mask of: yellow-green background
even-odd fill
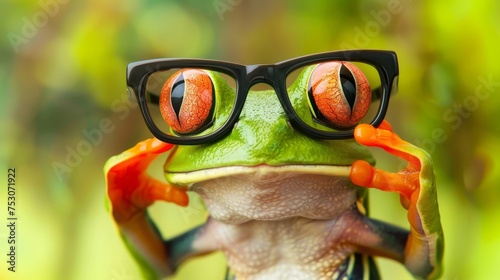
[[[446,238],[444,279],[492,279],[500,270],[500,189],[499,185],[500,87],[500,66],[498,52],[500,41],[500,2],[495,0],[439,1],[396,0],[390,1],[271,1],[231,0],[185,1],[3,0],[0,5],[0,136],[2,185],[6,186],[7,167],[17,168],[18,261],[16,274],[7,271],[6,187],[0,189],[0,279],[141,279],[138,270],[123,246],[104,207],[104,181],[102,167],[106,159],[151,136],[137,109],[126,103],[125,68],[128,62],[159,57],[196,57],[226,60],[247,64],[270,63],[306,54],[348,48],[367,48],[396,50],[400,63],[400,91],[391,101],[387,118],[402,138],[427,148],[434,158],[442,222]],[[188,209],[155,205],[155,214],[168,234],[174,234],[204,219],[200,204]],[[68,149],[75,149],[87,140],[81,130],[94,131],[105,118],[110,120],[114,131],[103,133],[102,141],[93,146],[70,171],[57,175],[53,164],[67,164]],[[372,191],[371,210],[376,217],[407,227],[404,209],[399,205],[398,196]],[[199,264],[192,263],[180,270],[178,279],[214,279],[223,273],[223,266],[217,265],[220,255]],[[379,260],[384,279],[411,279],[403,267],[393,262]],[[382,166],[394,170],[401,166],[390,157],[377,153]],[[481,79],[493,81],[489,90],[481,84]],[[160,177],[161,162],[155,169]],[[29,23],[36,25],[34,30],[28,30]],[[453,111],[464,105],[462,112]]]

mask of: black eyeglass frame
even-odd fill
[[[396,92],[399,73],[396,53],[392,51],[380,50],[348,50],[314,54],[291,59],[274,64],[243,65],[229,62],[205,59],[177,58],[168,58],[147,60],[130,63],[127,68],[127,87],[133,91],[147,126],[154,136],[162,141],[174,144],[185,145],[195,145],[211,143],[220,140],[229,133],[237,122],[243,108],[249,89],[255,84],[264,83],[273,87],[284,110],[294,128],[311,137],[319,139],[333,140],[348,139],[353,137],[353,130],[343,131],[322,131],[308,125],[297,115],[288,97],[286,85],[286,77],[295,70],[305,66],[332,60],[367,63],[376,68],[380,76],[381,81],[379,110],[374,119],[370,124],[377,128],[383,120],[388,107],[390,95]],[[234,78],[236,83],[236,100],[230,116],[224,125],[207,135],[184,137],[175,137],[162,132],[154,122],[148,109],[146,94],[146,85],[149,78],[154,72],[168,70],[174,68],[198,68],[221,72]]]

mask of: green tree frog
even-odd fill
[[[173,145],[154,138],[140,142],[134,147],[110,159],[104,167],[111,215],[126,245],[141,267],[146,278],[155,279],[174,274],[179,265],[189,258],[220,250],[226,255],[230,272],[227,279],[379,279],[373,256],[387,257],[401,263],[418,279],[436,279],[441,275],[444,238],[440,222],[432,161],[425,151],[399,138],[386,120],[377,127],[360,122],[370,103],[371,91],[359,69],[346,62],[307,65],[288,89],[290,100],[297,113],[313,124],[313,118],[334,124],[339,130],[354,126],[354,139],[333,140],[315,139],[298,131],[290,124],[274,90],[250,90],[237,122],[229,134],[213,143],[196,145]],[[218,72],[205,69],[181,69],[162,85],[159,99],[161,115],[172,131],[181,135],[188,133],[203,134],[214,118],[230,114],[234,94]],[[210,214],[206,223],[174,238],[165,241],[146,210],[154,201],[165,201],[184,206],[188,205],[187,191],[198,193]],[[408,211],[409,231],[366,216],[367,187],[399,193],[402,206]],[[395,174],[374,168],[375,160],[368,148],[375,146],[409,162],[406,168]],[[165,181],[154,179],[147,174],[147,167],[158,155],[169,152],[168,158],[164,166]],[[352,84],[345,84],[345,77],[351,77]]]

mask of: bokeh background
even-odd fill
[[[2,182],[6,186],[8,167],[15,167],[17,171],[18,259],[15,274],[7,270],[6,188],[0,189],[0,279],[141,279],[139,271],[121,242],[104,205],[105,186],[102,168],[108,158],[151,136],[134,104],[127,101],[125,82],[126,63],[144,59],[163,57],[194,57],[227,60],[246,64],[271,63],[302,55],[325,51],[356,48],[389,49],[398,52],[400,67],[399,93],[392,98],[387,118],[401,137],[426,149],[434,159],[441,215],[446,239],[444,279],[491,279],[500,272],[500,167],[500,114],[500,67],[498,49],[500,42],[500,2],[495,0],[433,1],[394,0],[386,1],[274,1],[228,0],[186,1],[4,0],[0,3],[0,127]],[[168,237],[204,220],[205,214],[199,201],[193,196],[193,205],[187,209],[164,204],[155,204],[152,211]],[[397,195],[372,191],[371,212],[378,218],[408,227],[405,214]],[[219,253],[183,266],[176,279],[222,279],[224,264]],[[391,261],[378,260],[384,279],[412,279],[403,267]],[[376,151],[380,166],[395,170],[402,166],[391,157]],[[161,162],[151,168],[161,178]],[[107,122],[107,130],[101,129],[102,121]]]

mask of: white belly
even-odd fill
[[[241,223],[251,220],[279,220],[294,217],[305,217],[313,219],[332,219],[355,203],[357,198],[355,188],[351,186],[348,178],[319,175],[284,173],[272,173],[258,174],[241,174],[209,180],[191,185],[191,190],[197,192],[204,202],[210,214],[214,219],[228,223]]]

